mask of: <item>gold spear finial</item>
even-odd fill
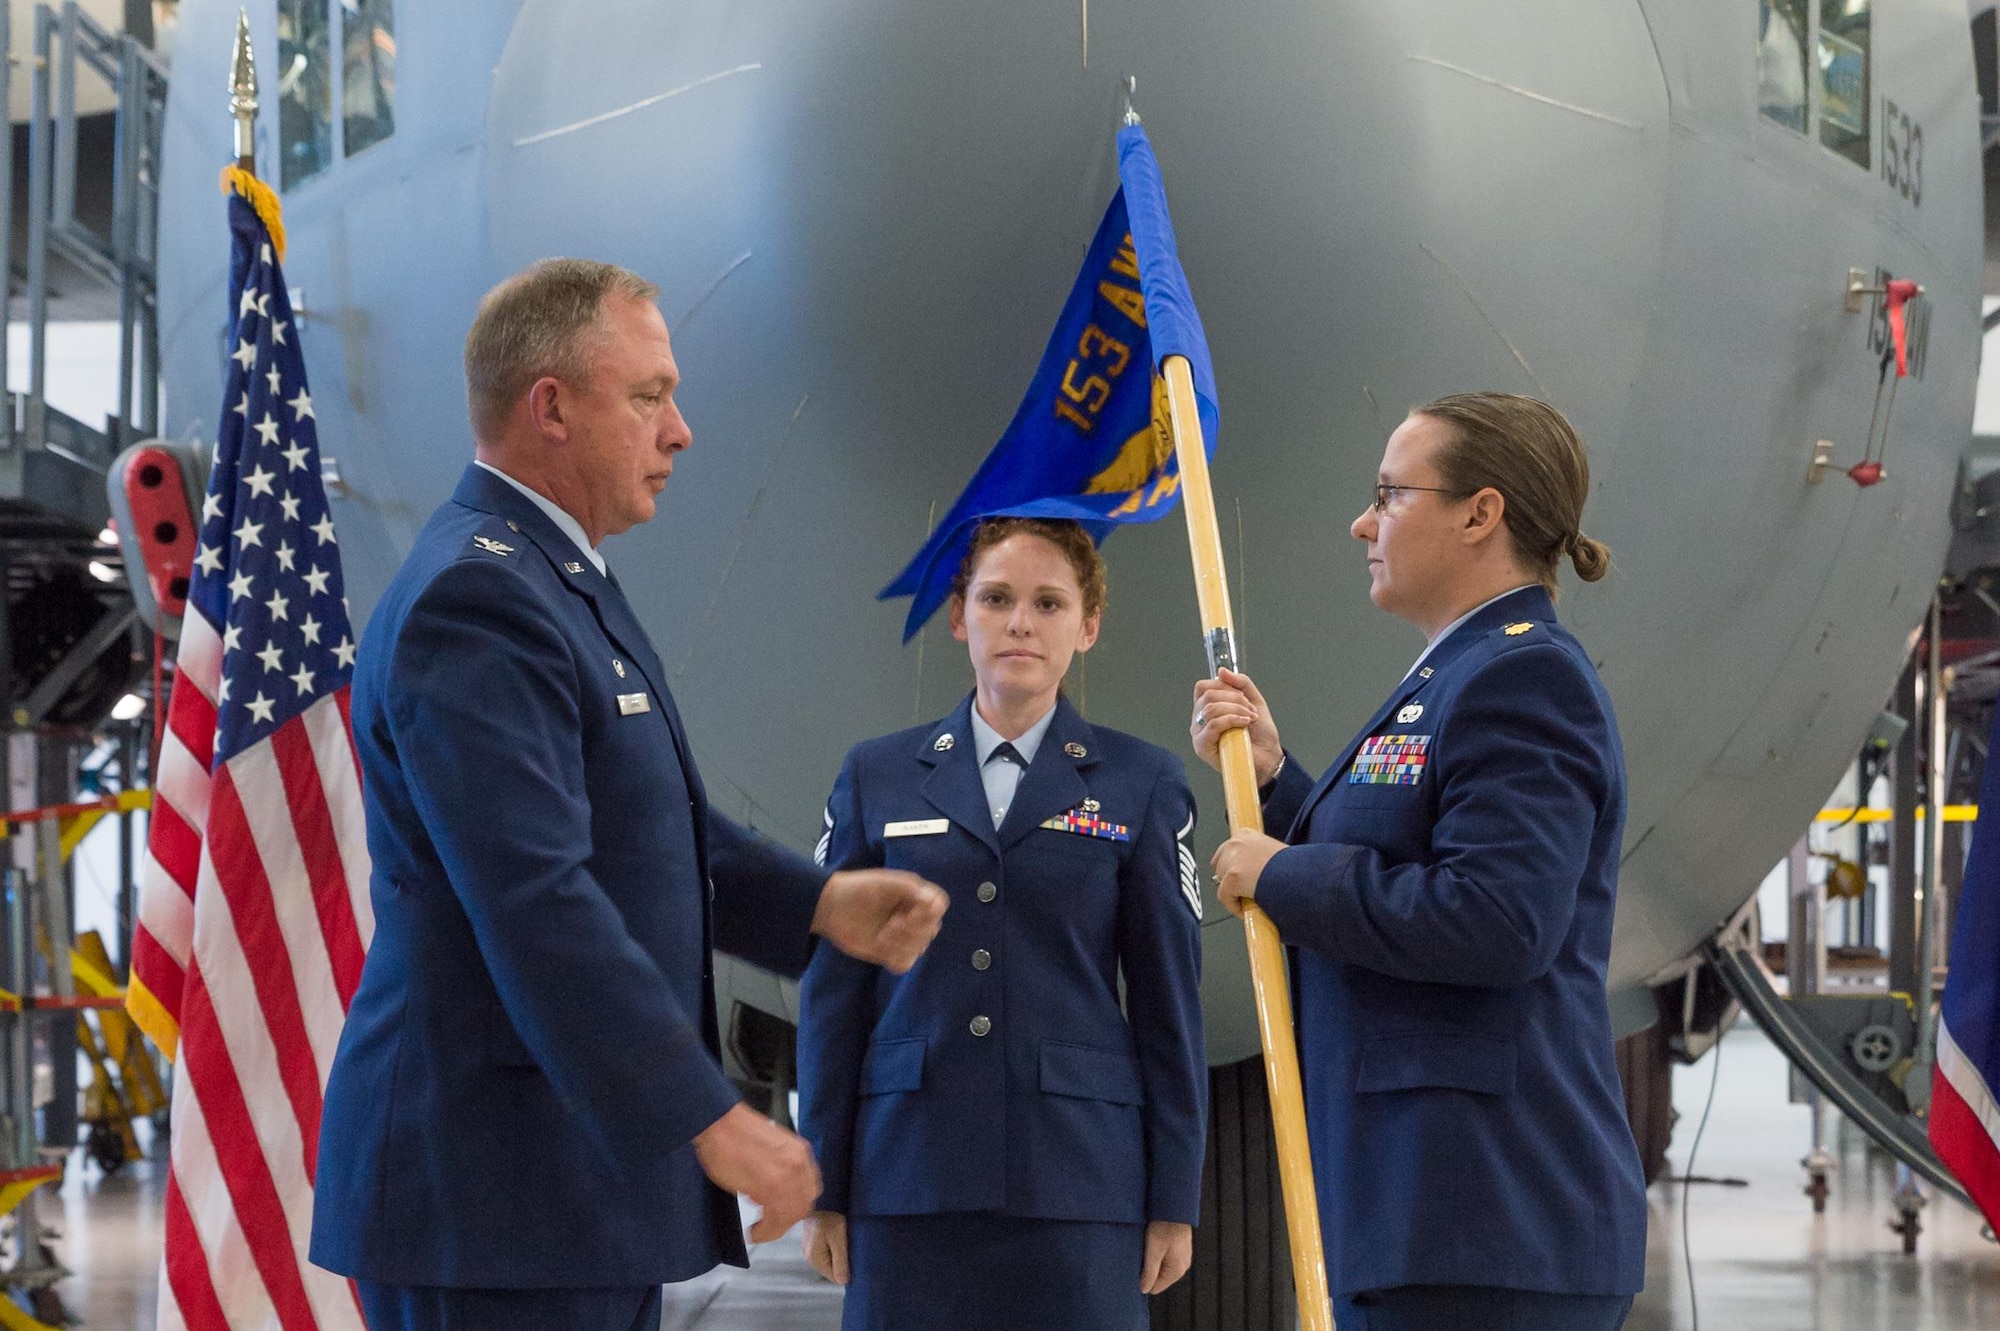
[[[231,67],[230,84],[230,111],[235,120],[234,148],[238,167],[255,174],[254,127],[259,105],[257,100],[258,88],[251,42],[247,11],[240,8]]]

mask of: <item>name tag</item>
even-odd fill
[[[617,702],[621,716],[627,716],[646,713],[651,711],[649,696],[644,692],[617,695]]]
[[[933,819],[904,821],[887,823],[884,827],[883,836],[889,838],[940,834],[949,830],[950,822],[946,817]]]

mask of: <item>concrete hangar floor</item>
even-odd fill
[[[1716,1071],[1715,1102],[1693,1166],[1699,1176],[1744,1180],[1745,1186],[1659,1182],[1652,1190],[1647,1285],[1627,1323],[1628,1331],[1675,1331],[1693,1327],[1682,1233],[1684,1197],[1700,1323],[1717,1331],[1957,1331],[2000,1326],[2000,1246],[1983,1235],[1979,1217],[1949,1201],[1928,1206],[1916,1256],[1904,1257],[1899,1237],[1889,1231],[1894,1168],[1854,1131],[1834,1127],[1828,1139],[1840,1158],[1826,1213],[1816,1217],[1802,1191],[1808,1131],[1805,1108],[1786,1103],[1786,1061],[1747,1021],[1727,1036],[1720,1059],[1677,1071],[1673,1100],[1681,1117],[1670,1154],[1670,1174],[1687,1174],[1688,1152]],[[77,1274],[61,1287],[71,1311],[92,1331],[153,1331],[164,1168],[162,1160],[141,1161],[106,1179],[78,1156],[63,1190],[61,1258]],[[836,1331],[841,1294],[810,1272],[794,1234],[754,1251],[749,1272],[724,1271],[671,1290],[661,1331]]]

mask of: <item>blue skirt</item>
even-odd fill
[[[853,1216],[849,1219],[850,1279],[843,1312],[842,1331],[1023,1331],[1146,1331],[1150,1318],[1140,1285],[1145,1225],[1024,1219],[990,1212],[883,1217]]]

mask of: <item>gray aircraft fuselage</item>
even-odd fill
[[[1981,241],[1977,110],[1965,8],[1953,0],[1881,0],[1872,13],[1860,162],[1758,110],[1783,42],[1759,52],[1759,5],[1556,0],[1506,5],[1389,1],[1254,5],[1047,0],[1005,5],[521,0],[512,3],[396,6],[396,131],[283,195],[322,447],[350,488],[333,506],[357,623],[471,455],[459,355],[479,294],[532,259],[566,253],[622,262],[660,283],[695,437],[653,520],[605,549],[660,648],[711,791],[724,809],[805,850],[842,752],[858,739],[942,715],[970,684],[964,653],[939,624],[901,648],[903,604],[874,601],[1011,417],[1116,178],[1112,143],[1127,73],[1165,173],[1184,263],[1210,335],[1223,420],[1214,470],[1244,653],[1298,756],[1326,763],[1423,646],[1414,630],[1372,607],[1352,521],[1368,498],[1383,441],[1411,404],[1474,387],[1535,393],[1563,408],[1593,448],[1588,528],[1615,553],[1606,582],[1563,587],[1562,614],[1596,658],[1620,712],[1632,788],[1611,984],[1630,987],[1682,959],[1745,900],[1831,790],[1895,679],[1942,563],[1954,465],[1969,436],[1978,359]],[[214,178],[230,152],[225,83],[236,2],[182,0],[166,151],[160,273],[168,434],[212,438],[220,403],[228,242]],[[1111,596],[1102,641],[1071,685],[1088,716],[1185,752],[1189,690],[1203,663],[1179,516],[1110,539]],[[1898,389],[1882,484],[1805,480],[1814,439],[1858,461],[1874,398],[1881,325],[1842,304],[1850,267],[1923,282],[1922,359]],[[1255,1051],[1238,926],[1208,903],[1210,1057]],[[276,162],[279,72],[272,0],[249,6],[265,90],[260,161]],[[790,998],[773,980],[734,968],[730,991],[782,1013]],[[1207,842],[1222,834],[1220,785],[1197,769]]]

